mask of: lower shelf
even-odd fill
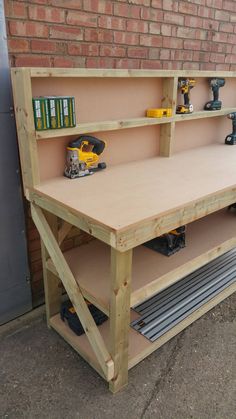
[[[236,291],[236,282],[225,289],[182,321],[154,342],[151,342],[130,327],[129,332],[129,369],[137,364],[154,351],[180,332],[215,306]],[[86,335],[76,336],[66,324],[62,322],[59,315],[56,315],[51,318],[50,323],[51,327],[55,329],[87,362],[103,376],[94,353],[90,345]],[[109,320],[99,326],[99,330],[107,346],[109,347]],[[138,318],[138,314],[131,310],[131,320]]]
[[[143,301],[182,278],[184,276],[236,246],[236,214],[225,209],[203,218],[192,223],[187,226],[186,237],[186,248],[169,257],[164,256],[143,246],[135,247],[133,253],[133,261],[131,289],[131,307]],[[75,277],[78,282],[85,297],[108,315],[109,314],[110,278],[110,250],[109,246],[97,240],[93,240],[87,244],[65,252],[65,257]],[[55,269],[49,259],[47,268],[56,273]]]

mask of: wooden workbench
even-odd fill
[[[156,341],[152,343],[129,327],[130,319],[138,316],[129,308],[163,289],[204,264],[236,246],[236,230],[235,215],[227,210],[228,205],[236,202],[236,148],[224,145],[224,138],[231,130],[231,124],[224,116],[231,111],[236,111],[232,90],[236,84],[236,73],[104,70],[48,69],[14,69],[12,75],[15,106],[25,194],[31,205],[33,218],[41,236],[48,324],[59,332],[109,383],[111,391],[115,392],[128,383],[128,370],[149,354],[236,290],[236,284],[231,285]],[[72,136],[93,132],[100,138],[106,138],[108,145],[103,159],[109,164],[106,170],[85,178],[72,180],[63,177],[65,146]],[[43,131],[35,131],[33,121],[32,96],[49,94],[68,95],[73,93],[78,104],[77,112],[81,119],[75,128]],[[168,106],[174,110],[176,105],[178,76],[197,77],[194,100],[197,109],[192,115],[174,115],[169,118],[156,119],[144,117],[147,107]],[[144,242],[187,223],[187,247],[180,252],[168,258],[142,246]],[[61,320],[58,314],[60,306],[60,296],[59,277],[83,324],[86,334],[78,337]],[[220,111],[211,112],[201,111],[208,98],[209,91],[207,77],[226,77],[226,86],[219,91],[225,105]],[[73,225],[95,237],[90,243],[63,253],[59,247]],[[96,327],[85,303],[85,297],[110,317],[102,326]],[[58,219],[64,220],[58,231]],[[92,104],[95,113],[91,116]]]

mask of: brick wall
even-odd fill
[[[236,0],[200,0],[186,1],[164,0],[120,0],[116,1],[96,0],[34,0],[24,1],[6,0],[5,5],[9,38],[9,50],[13,66],[99,67],[120,68],[186,69],[235,70],[236,62]]]
[[[164,0],[119,0],[115,1],[93,0],[5,0],[5,9],[7,25],[9,54],[12,66],[96,67],[109,68],[174,69],[229,70],[236,70],[236,0],[200,0],[186,1]],[[34,301],[39,301],[42,295],[42,269],[40,257],[40,240],[31,220],[27,217],[30,263]],[[72,247],[84,238],[72,235],[63,245],[67,248]]]

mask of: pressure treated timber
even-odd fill
[[[152,343],[147,339],[130,327],[129,330],[129,355],[128,368],[130,369],[168,341],[206,313],[226,298],[236,291],[236,285],[235,283],[225,289],[215,297],[201,307],[161,337]],[[50,323],[51,327],[55,329],[76,351],[86,359],[88,363],[98,370],[98,365],[88,341],[87,337],[85,335],[77,336],[62,322],[59,315],[51,317]],[[109,336],[109,321],[107,321],[98,327],[105,342],[108,342]],[[131,310],[131,319],[133,320],[136,318],[137,314]]]
[[[69,222],[73,223],[69,218],[68,214],[73,214],[82,230],[86,231],[121,251],[125,251],[178,226],[188,223],[227,206],[236,201],[236,173],[235,169],[236,149],[219,143],[205,147],[197,148],[179,153],[168,159],[161,157],[110,167],[103,171],[81,179],[71,180],[62,177],[47,181],[31,190],[30,199]]]
[[[65,77],[69,78],[74,77],[210,77],[208,78],[217,77],[236,77],[236,71],[214,71],[186,70],[146,70],[124,69],[91,69],[73,68],[75,69],[67,68],[30,68],[31,77]]]
[[[136,247],[133,251],[133,258],[130,307],[139,303],[172,284],[201,266],[217,257],[236,246],[236,213],[224,209],[192,223],[187,226],[186,237],[186,247],[171,257],[166,257],[143,246]],[[109,265],[110,255],[108,246],[97,240],[94,240],[89,243],[79,247],[70,250],[64,253],[65,258],[75,278],[79,283],[82,292],[85,297],[99,308],[106,314],[109,315],[110,275]],[[47,267],[54,273],[56,273],[55,268],[49,259]],[[88,265],[87,261],[88,255],[93,255],[92,259]]]
[[[78,135],[88,133],[92,133],[100,131],[108,131],[132,128],[145,126],[158,125],[168,124],[172,122],[178,122],[186,120],[199,119],[209,118],[223,116],[228,114],[231,112],[235,112],[236,108],[224,108],[217,111],[212,112],[208,111],[202,111],[194,112],[191,114],[178,115],[174,115],[168,118],[165,117],[161,118],[147,118],[149,117],[126,119],[120,120],[116,120],[97,122],[83,123],[76,125],[76,127],[60,129],[49,130],[41,131],[36,131],[35,134],[37,140],[43,139],[58,138],[67,136]]]

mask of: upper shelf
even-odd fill
[[[46,139],[53,138],[76,135],[95,132],[102,131],[109,131],[114,130],[131,128],[154,125],[164,124],[172,122],[177,122],[185,120],[199,119],[213,117],[217,117],[226,115],[231,112],[235,112],[236,108],[226,108],[216,111],[202,111],[194,112],[190,114],[179,114],[169,118],[147,118],[147,117],[127,119],[106,121],[96,122],[91,122],[78,124],[76,127],[51,130],[40,131],[36,131],[36,139]]]

